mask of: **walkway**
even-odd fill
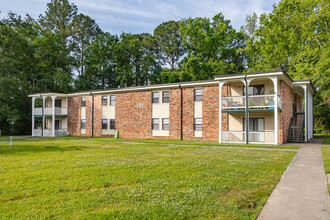
[[[284,173],[280,181],[272,193],[266,204],[259,215],[258,220],[297,219],[301,220],[306,219],[323,219],[330,220],[330,202],[327,185],[327,181],[323,163],[320,140],[313,140],[311,143],[301,144],[301,148]]]

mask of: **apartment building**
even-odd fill
[[[222,143],[248,143],[279,144],[291,141],[302,141],[307,142],[313,135],[313,96],[315,90],[310,80],[292,80],[284,71],[273,71],[215,76],[213,80],[164,84],[136,87],[131,87],[64,94],[52,93],[43,93],[29,95],[32,99],[32,136],[99,136],[114,136],[117,130],[121,138],[151,138],[218,141]],[[37,107],[35,103],[42,103]]]

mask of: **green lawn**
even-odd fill
[[[326,173],[329,174],[330,172],[330,136],[320,136],[322,137],[318,137],[324,139],[324,141],[322,145],[322,153],[324,165]],[[330,184],[328,185],[329,193],[330,195]]]
[[[25,140],[16,140],[11,148],[5,139],[0,139],[0,218],[9,219],[81,218],[160,219],[196,218],[245,219],[255,219],[279,180],[282,174],[294,156],[296,152],[264,150],[202,147],[197,145],[177,146],[171,141],[163,141],[146,143],[117,143],[115,139],[103,138],[67,138],[45,139],[32,138]]]

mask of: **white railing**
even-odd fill
[[[249,131],[249,143],[255,143],[274,144],[275,142],[275,132],[273,131]],[[226,143],[245,143],[245,131],[222,131],[222,142]]]
[[[55,107],[55,115],[67,115],[67,108],[61,107]],[[45,108],[44,109],[44,115],[51,115],[52,113],[52,108],[47,107]],[[34,108],[34,115],[42,115],[42,108]]]
[[[33,137],[34,136],[42,137],[41,136],[43,135],[45,137],[51,137],[52,135],[52,130],[50,129],[44,129],[42,132],[42,129],[34,129]],[[67,129],[55,129],[55,136],[67,136],[68,134]]]
[[[277,95],[272,94],[270,95],[250,95],[249,97],[249,101],[248,106],[249,104],[249,109],[274,109],[275,105],[275,96]],[[222,97],[222,110],[236,110],[245,109],[246,101],[246,97],[244,96],[232,96],[228,97]],[[281,98],[278,94],[278,108],[281,109]]]

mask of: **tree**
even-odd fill
[[[183,47],[182,38],[179,32],[179,22],[175,21],[168,21],[161,24],[155,29],[153,34],[154,38],[154,42],[157,58],[161,61],[163,65],[169,65],[172,71],[178,67],[178,63],[182,57],[185,53],[185,48]]]
[[[104,33],[96,37],[91,44],[87,46],[86,51],[86,70],[84,74],[80,75],[78,80],[76,84],[78,85],[78,90],[103,89],[112,88],[116,88],[120,85],[117,80],[117,75],[115,71],[116,66],[115,59],[115,48],[119,41],[118,37],[116,35],[112,35],[108,33]]]
[[[183,60],[183,71],[190,75],[192,80],[197,80],[210,79],[215,75],[228,74],[241,72],[244,70],[243,59],[240,53],[237,53],[238,48],[243,47],[243,34],[234,30],[231,26],[229,20],[225,20],[223,15],[221,13],[214,16],[212,20],[205,18],[193,18],[183,19],[180,23],[180,32],[183,39],[184,45],[187,49],[188,55],[187,59]]]
[[[77,45],[75,49],[76,59],[80,67],[80,69],[78,68],[80,75],[84,75],[84,59],[85,55],[84,53],[86,48],[101,32],[101,30],[94,20],[88,16],[81,14],[79,14],[74,17],[73,21],[74,25],[74,33],[73,37],[74,41]]]
[[[60,51],[57,56],[56,65],[59,69],[57,70],[65,74],[72,75],[72,67],[74,63],[74,59],[72,58],[71,54],[75,46],[75,43],[73,39],[74,33],[74,20],[77,14],[78,9],[74,4],[70,4],[68,0],[51,0],[51,2],[47,4],[47,10],[44,16],[42,15],[39,16],[39,20],[40,26],[46,31],[51,31],[54,35],[58,35],[60,39],[57,43],[61,46]]]

